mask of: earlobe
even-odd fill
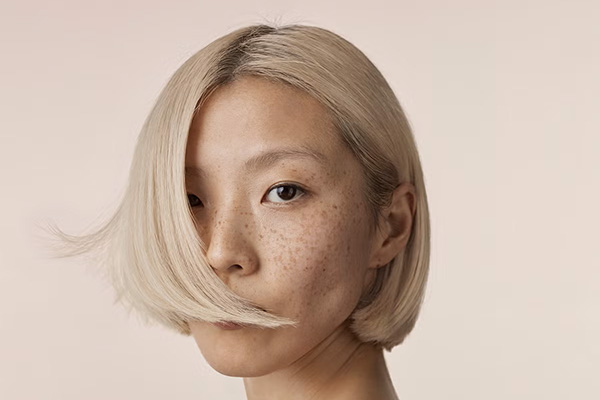
[[[416,211],[416,191],[413,185],[409,182],[404,182],[397,187],[394,191],[389,205],[382,210],[377,237],[375,244],[376,247],[372,257],[371,268],[377,268],[386,265],[404,249],[410,237],[414,222],[414,218]]]

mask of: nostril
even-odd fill
[[[218,273],[221,272],[230,271],[228,272],[245,269],[239,264],[233,264],[226,267],[226,265],[218,266],[217,266],[210,264],[210,266],[214,271]]]

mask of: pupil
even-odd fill
[[[277,193],[279,197],[283,200],[290,200],[294,198],[296,192],[296,188],[291,186],[282,186],[277,188]]]

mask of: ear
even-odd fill
[[[371,258],[370,268],[378,268],[386,265],[404,249],[410,237],[416,210],[416,191],[413,185],[409,181],[399,185],[393,192],[390,204],[382,210],[378,223],[378,227],[375,234],[374,245]]]

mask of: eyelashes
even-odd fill
[[[200,199],[196,196],[194,194],[188,193],[187,192],[188,202],[191,208],[203,207],[204,205]]]
[[[302,188],[300,185],[292,183],[280,183],[271,187],[263,197],[261,202],[265,202],[277,204],[284,204],[293,202],[304,196],[308,193],[306,189]],[[204,203],[195,195],[191,193],[187,193],[188,201],[190,207],[195,208],[204,207]]]
[[[295,184],[286,183],[282,183],[272,187],[266,194],[265,199],[272,203],[285,203],[293,201],[302,196],[306,194],[306,191],[299,186]]]

